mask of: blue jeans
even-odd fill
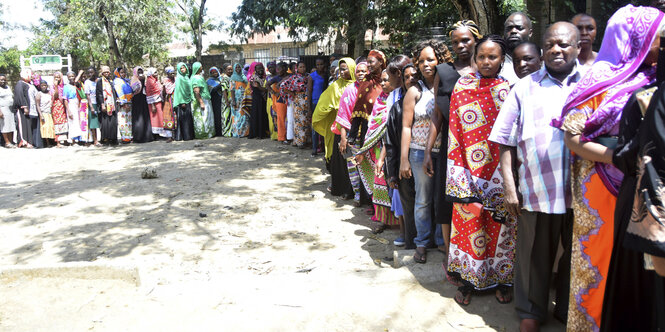
[[[414,180],[415,188],[415,193],[414,216],[417,233],[416,238],[413,240],[417,247],[425,247],[429,244],[432,222],[432,198],[434,183],[434,178],[426,175],[423,169],[424,150],[411,149],[409,153],[409,160]]]

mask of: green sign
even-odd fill
[[[30,57],[31,69],[60,69],[62,65],[61,58],[59,55],[34,55]]]

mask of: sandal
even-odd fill
[[[472,289],[471,286],[460,286],[462,287],[458,287],[458,292],[454,297],[455,302],[462,306],[467,306],[470,304],[471,294]]]
[[[15,145],[11,143],[7,143],[6,145],[5,143],[5,148],[12,149],[18,148],[15,146],[17,145]]]
[[[512,302],[512,295],[510,292],[511,287],[510,286],[502,285],[498,285],[495,290],[499,293],[495,295],[496,300],[501,304],[507,304],[511,302]]]
[[[368,207],[365,211],[365,213],[369,216],[373,216],[375,213],[374,207],[372,206]]]
[[[423,247],[417,247],[414,254],[413,258],[416,263],[425,264],[427,261],[427,252],[425,248]],[[421,249],[422,251],[422,252],[420,251]]]

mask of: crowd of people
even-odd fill
[[[665,147],[665,90],[657,88],[665,78],[665,70],[658,68],[660,39],[665,14],[656,8],[624,6],[609,19],[599,52],[592,49],[596,34],[595,18],[581,13],[567,22],[556,22],[546,29],[540,46],[531,40],[531,21],[524,13],[512,13],[505,22],[503,35],[481,35],[474,21],[460,20],[449,31],[450,48],[439,40],[420,41],[412,54],[389,57],[377,49],[358,59],[341,58],[328,65],[325,58],[316,59],[316,68],[308,69],[305,62],[232,65],[209,68],[206,81],[201,63],[165,68],[165,77],[160,80],[155,69],[135,67],[129,80],[123,68],[101,67],[99,78],[94,68],[67,75],[68,83],[56,72],[52,86],[26,70],[12,93],[4,76],[0,76],[0,126],[6,147],[35,147],[70,144],[92,144],[203,139],[215,136],[269,138],[304,149],[311,146],[313,155],[324,152],[326,169],[331,173],[330,193],[363,208],[373,222],[372,233],[400,227],[394,245],[416,250],[412,259],[419,264],[427,262],[428,249],[444,252],[443,270],[446,280],[459,288],[454,301],[465,307],[474,295],[490,289],[500,304],[514,303],[523,331],[537,331],[547,319],[550,287],[556,288],[553,316],[574,331],[656,330],[665,328],[665,234],[662,191],[665,165],[661,152]]]

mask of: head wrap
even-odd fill
[[[215,70],[219,73],[221,74],[221,73],[218,68],[213,66],[209,70],[210,77],[206,80],[207,84],[211,89],[217,87],[220,83],[221,85],[221,76],[219,76],[216,78],[212,76],[212,71]]]
[[[133,75],[130,82],[130,85],[132,89],[134,94],[135,94],[139,93],[143,86],[141,80],[140,82],[138,71],[144,69],[140,66],[136,66],[133,70]]]
[[[234,66],[234,70],[232,75],[230,79],[236,82],[247,83],[247,79],[244,75],[237,73],[236,69],[239,67],[242,68],[242,65],[238,63],[237,62]]]
[[[39,87],[41,80],[41,75],[35,72],[35,73],[32,74],[32,83],[37,87]]]
[[[250,65],[246,75],[247,79],[249,81],[254,73],[256,66],[261,62],[252,62],[251,65]]]
[[[247,77],[250,66],[250,64],[245,64],[243,68],[243,74],[246,78]]]
[[[41,84],[46,84],[47,86],[47,92],[49,88],[48,86],[48,82],[42,79],[40,79],[38,86],[41,91]]]
[[[146,69],[145,75],[148,76],[152,76],[157,73],[157,69],[153,67],[150,67]]]
[[[369,52],[368,57],[373,57],[379,60],[381,64],[381,68],[382,70],[386,68],[387,64],[385,55],[382,51],[374,49]]]
[[[190,80],[192,88],[192,97],[196,96],[193,91],[194,88],[199,88],[199,93],[202,99],[208,100],[212,99],[208,89],[208,85],[203,76],[202,71],[202,64],[199,62],[195,62],[192,66],[192,70],[194,74]],[[202,106],[197,103],[199,102],[195,97],[193,108],[198,108]]]
[[[189,76],[189,70],[185,63],[181,62],[177,64],[176,77],[176,83],[174,95],[173,104],[175,106],[182,104],[187,104],[191,103],[192,99],[192,90],[190,81]],[[186,69],[186,73],[182,74],[180,70],[184,66]]]
[[[110,67],[105,65],[101,66],[101,68],[100,73],[109,72],[110,74]]]
[[[174,73],[175,71],[174,67],[173,66],[169,66],[165,68],[165,72],[168,74]]]
[[[464,27],[468,29],[475,38],[476,40],[477,41],[484,37],[480,34],[479,29],[479,28],[475,22],[471,20],[461,20],[459,21],[458,21],[454,24],[449,32],[449,37],[452,38],[452,33],[458,29]]]
[[[120,74],[120,70],[124,69],[121,67],[117,67],[116,69],[115,67],[114,73],[113,73],[115,77],[115,78],[119,78],[123,79],[122,78]],[[102,74],[104,71],[104,65],[102,68]],[[107,66],[106,68],[108,68]]]

